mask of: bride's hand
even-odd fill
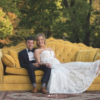
[[[45,67],[51,68],[51,64],[49,63],[44,64],[47,66]]]
[[[38,63],[34,63],[32,64],[36,67],[39,67],[39,64]]]

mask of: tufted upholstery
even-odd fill
[[[15,63],[15,67],[11,67],[8,65],[6,65],[6,68],[5,73],[8,75],[4,75],[3,70],[4,70],[2,62],[2,60],[0,60],[0,91],[17,90],[27,90],[27,91],[32,89],[32,84],[30,82],[28,75],[27,70],[18,66],[18,57],[17,53],[22,50],[26,48],[25,44],[23,43],[18,44],[17,46],[7,47],[2,48],[0,52],[0,58],[4,57],[5,55],[12,56],[13,60],[14,58]],[[78,43],[72,43],[68,41],[64,41],[60,39],[55,39],[51,37],[50,38],[46,40],[46,47],[51,47],[54,51],[56,55],[56,56],[60,61],[61,62],[63,63],[76,61],[76,59],[80,50],[84,50],[83,51],[94,49],[91,47],[89,47],[81,43],[77,44]],[[100,90],[100,83],[99,78],[100,80],[99,75],[94,81],[93,83],[88,90]],[[38,88],[39,91],[41,86],[41,81],[40,81],[43,75],[43,72],[41,71],[35,71],[36,79],[36,81]],[[95,59],[95,60],[100,58],[98,54],[99,52],[100,54],[100,50],[99,49],[96,49],[95,53],[94,51],[94,55],[92,55],[93,59],[91,60],[92,62],[94,58]],[[92,54],[91,52],[90,56]],[[88,52],[87,54],[89,54]],[[96,57],[98,58],[95,58]],[[89,61],[89,58],[88,59]]]
[[[78,44],[69,42],[70,41],[64,41],[60,39],[55,39],[51,37],[52,38],[47,39],[46,42],[46,47],[51,47],[54,51],[56,55],[57,58],[62,62],[68,62],[75,61],[77,54],[79,50],[83,50],[92,49],[92,47],[88,47],[81,43]],[[20,44],[16,46],[13,46],[9,48],[6,47],[1,50],[3,55],[5,54],[9,54],[9,51],[14,50],[14,51],[18,51],[18,52],[26,48],[25,44],[23,43]]]
[[[92,47],[88,47],[82,44],[80,44],[72,43],[68,41],[64,41],[60,40],[61,39],[56,40],[52,38],[50,40],[52,41],[47,40],[47,41],[46,47],[51,47],[54,51],[56,55],[56,56],[62,63],[75,61],[77,54],[79,50],[83,50],[92,49]]]

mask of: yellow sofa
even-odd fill
[[[1,49],[0,50],[0,91],[9,91],[13,90],[22,91],[22,90],[29,91],[32,89],[32,85],[28,76],[27,70],[23,68],[21,68],[19,63],[18,56],[18,52],[26,48],[25,44],[23,43],[21,43],[16,46],[9,47],[5,47]],[[88,47],[81,43],[72,43],[68,41],[64,41],[60,39],[55,39],[52,37],[50,37],[50,38],[46,40],[46,45],[47,47],[51,47],[54,51],[56,55],[56,56],[62,63],[69,62],[81,61],[86,62],[90,62],[95,61],[99,59],[100,59],[100,50],[97,48]],[[94,81],[87,91],[89,91],[100,90],[100,76],[98,76]],[[40,70],[36,71],[35,72],[36,78],[36,82],[39,92],[41,85],[41,79],[43,75],[43,72]]]

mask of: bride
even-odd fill
[[[50,77],[48,81],[47,88],[47,92],[52,93],[68,93],[66,94],[73,93],[81,93],[88,89],[89,87],[97,76],[99,75],[100,65],[100,60],[98,60],[94,62],[76,62],[64,63],[60,63],[60,62],[56,57],[54,51],[53,52],[52,48],[46,48],[45,45],[46,44],[45,37],[43,34],[38,34],[36,37],[36,43],[38,47],[39,48],[35,50],[34,55],[35,58],[39,65],[43,64],[48,63],[48,66],[47,67],[51,68],[51,73]]]

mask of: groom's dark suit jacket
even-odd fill
[[[28,54],[26,49],[25,49],[20,52],[19,53],[19,60],[21,67],[26,68],[30,65],[29,64],[37,62],[35,60],[31,62],[30,60],[29,62],[29,59]],[[34,51],[34,50],[37,48],[33,48],[33,53]]]

